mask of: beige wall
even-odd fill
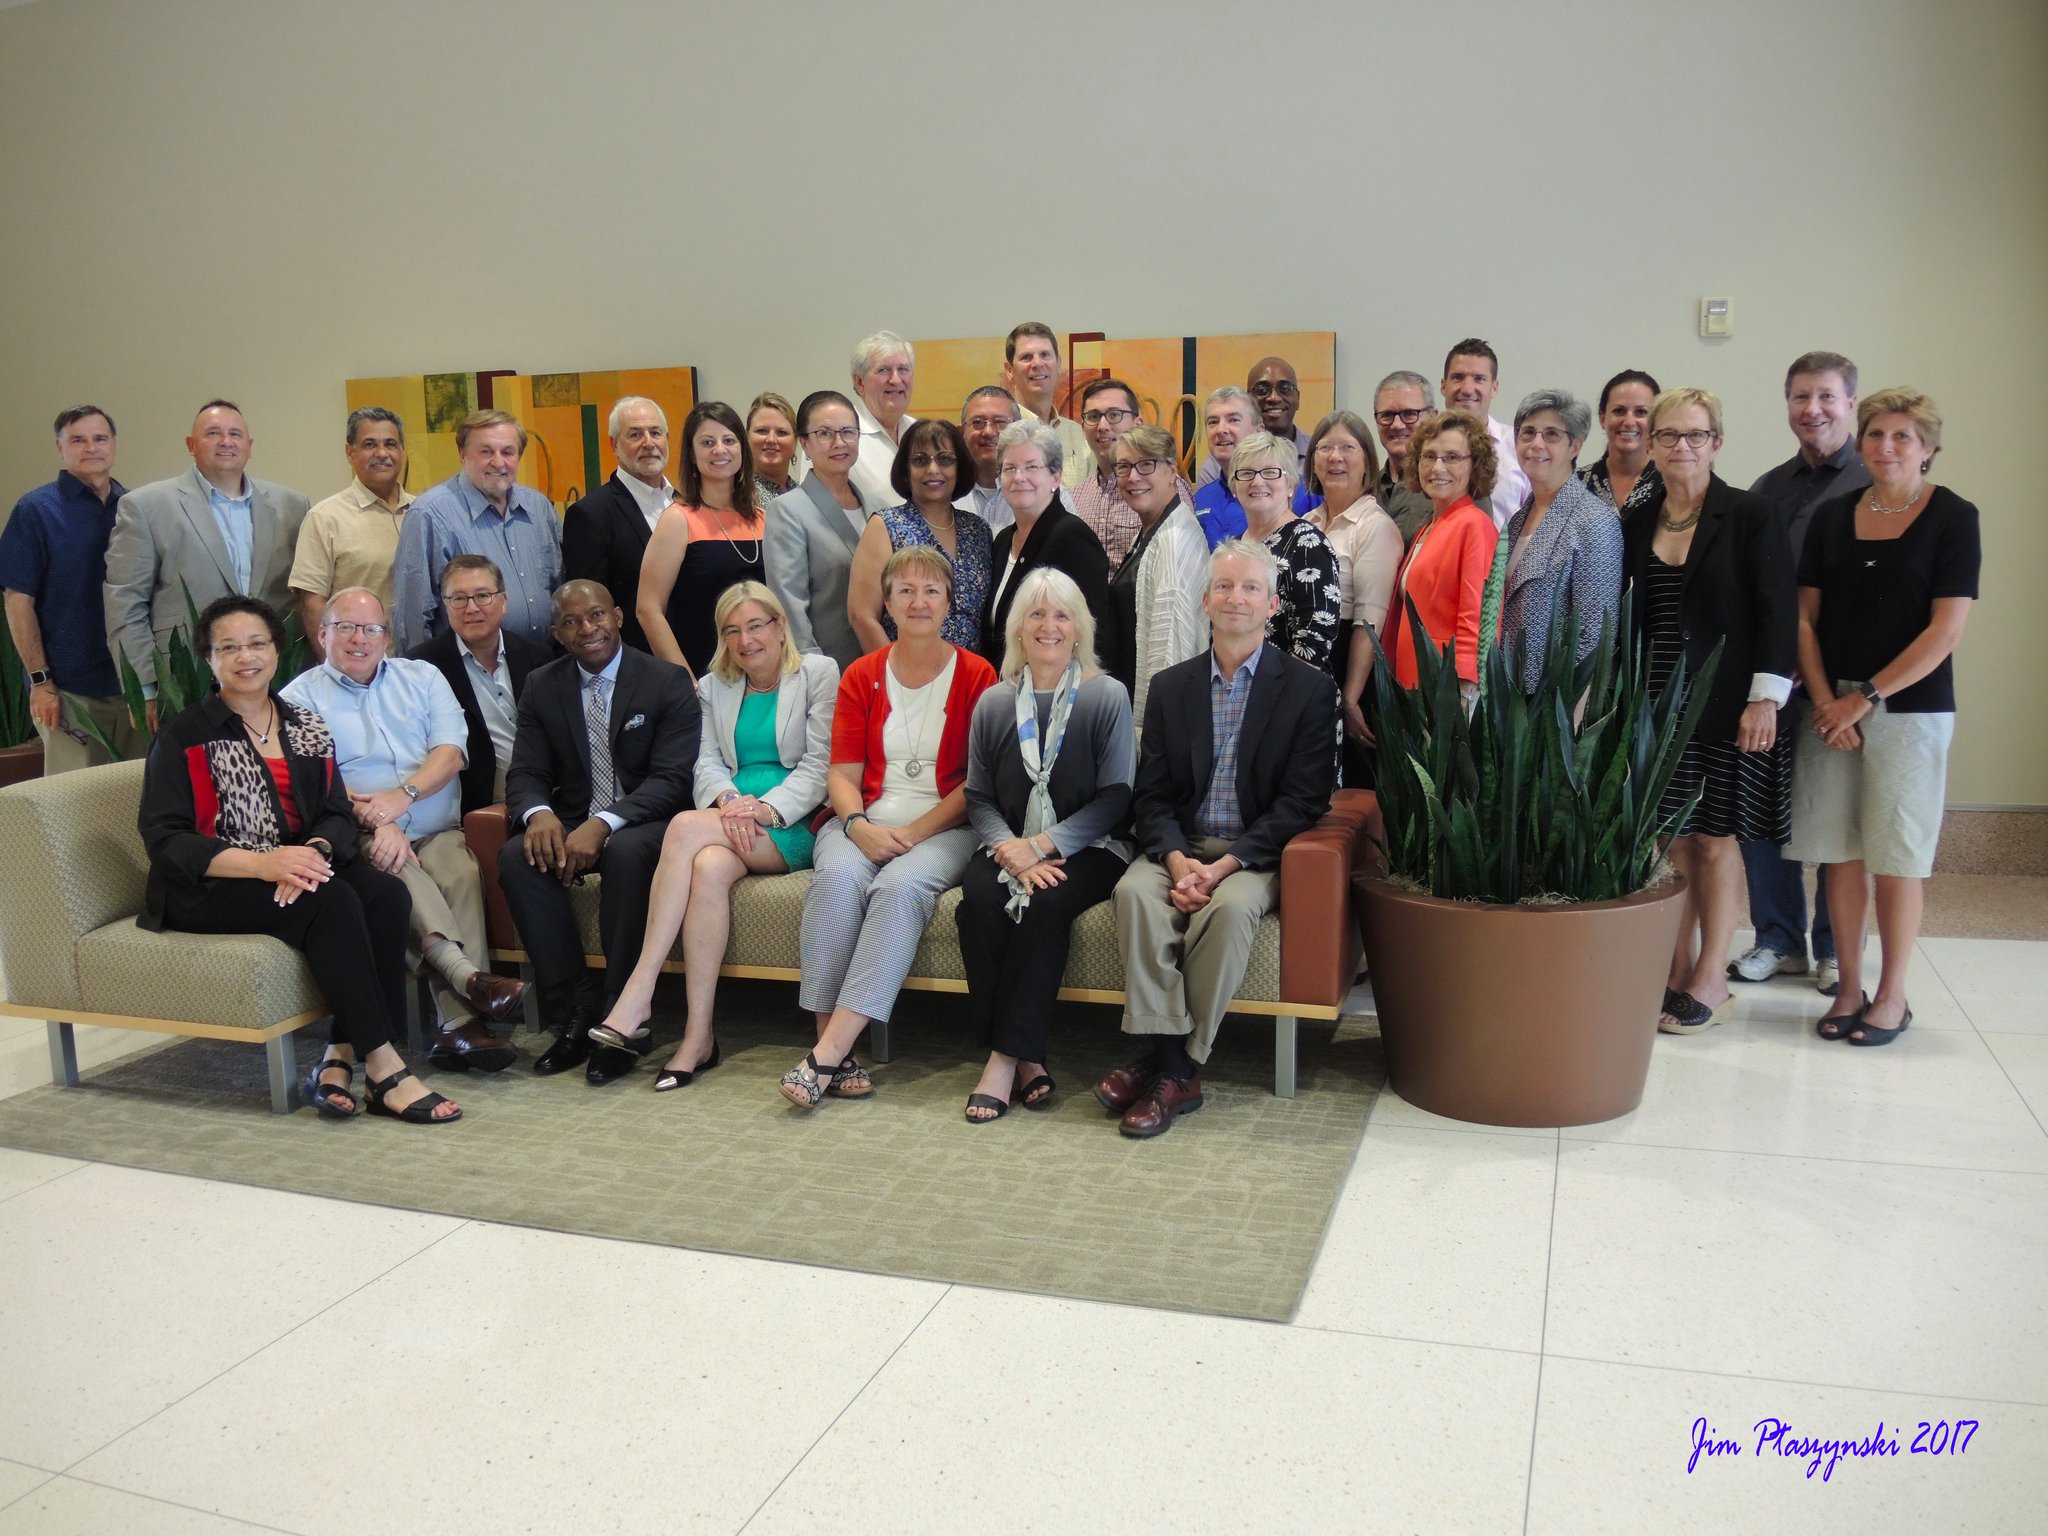
[[[1505,398],[1550,383],[1589,393],[1622,365],[1718,390],[1729,406],[1724,472],[1741,483],[1791,451],[1778,386],[1790,356],[1823,345],[1857,357],[1868,385],[1912,381],[1937,395],[1951,423],[1939,474],[1984,509],[1985,597],[1965,644],[1952,802],[2048,804],[2047,611],[2048,521],[2038,506],[2036,357],[2048,328],[2047,8],[2032,0],[1611,5],[1604,0],[1395,9],[1334,0],[1268,6],[1068,0],[1001,9],[970,3],[701,5],[654,0],[311,4],[288,0],[50,0],[0,12],[1,488],[26,488],[52,471],[47,423],[59,406],[90,397],[118,414],[128,483],[176,471],[192,408],[216,392],[244,402],[258,440],[255,468],[317,496],[339,484],[343,378],[491,366],[535,370],[696,362],[708,392],[731,400],[842,383],[851,342],[880,325],[917,335],[986,335],[1025,317],[1126,335],[1334,328],[1341,401],[1363,408],[1372,380],[1397,365],[1436,373],[1447,342],[1476,331],[1501,351]],[[1694,334],[1694,304],[1707,292],[1735,297],[1737,336],[1711,345]]]

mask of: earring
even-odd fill
[[[1932,461],[1931,457],[1922,460],[1920,466],[1920,472],[1924,475],[1930,470]]]

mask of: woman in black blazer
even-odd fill
[[[150,862],[143,927],[153,931],[269,934],[302,952],[332,1013],[331,1043],[306,1090],[322,1115],[347,1119],[360,1109],[350,1089],[355,1063],[364,1064],[371,1110],[414,1123],[445,1124],[459,1117],[461,1109],[414,1078],[393,1044],[395,1021],[403,1016],[410,899],[402,882],[357,857],[357,830],[331,733],[322,717],[281,699],[271,690],[285,636],[277,614],[257,599],[229,594],[201,612],[195,634],[220,688],[163,725],[149,752],[138,822]]]
[[[1659,1028],[1673,1034],[1711,1028],[1730,999],[1725,968],[1740,907],[1743,876],[1739,840],[1782,841],[1789,829],[1792,732],[1781,717],[1789,702],[1797,652],[1797,600],[1787,540],[1767,503],[1720,480],[1711,470],[1722,442],[1720,402],[1708,390],[1676,389],[1659,394],[1651,410],[1651,455],[1664,480],[1663,494],[1632,514],[1624,530],[1625,565],[1637,643],[1647,658],[1653,686],[1661,690],[1683,656],[1689,688],[1718,643],[1723,649],[1696,729],[1660,809],[1674,813],[1697,790],[1700,801],[1676,830],[1666,853],[1688,881],[1685,916],[1673,954]]]
[[[1055,430],[1034,420],[1017,422],[1005,429],[997,443],[999,487],[1016,523],[995,535],[982,629],[982,655],[998,667],[1004,655],[1007,618],[1022,577],[1035,568],[1050,567],[1066,573],[1078,586],[1095,622],[1097,654],[1117,655],[1116,613],[1110,589],[1108,557],[1097,535],[1060,498],[1063,452]]]

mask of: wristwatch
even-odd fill
[[[1873,708],[1882,702],[1882,696],[1871,681],[1863,681],[1856,685],[1857,691]]]
[[[420,792],[417,786],[409,780],[399,786],[410,801],[416,802],[420,796]]]
[[[30,671],[27,675],[28,684],[31,688],[48,684],[54,686],[54,678],[52,672],[47,669]]]

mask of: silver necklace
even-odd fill
[[[931,695],[929,691],[937,680],[937,675],[920,689],[912,689],[898,676],[897,681],[907,694],[918,692],[920,708],[915,724],[908,727],[912,755],[904,765],[906,774],[913,779],[921,777],[925,767],[920,750],[931,707]],[[905,709],[906,720],[909,712]]]
[[[1895,516],[1908,510],[1920,499],[1921,491],[1916,489],[1907,500],[1896,506],[1887,507],[1879,501],[1874,487],[1867,493],[1871,510],[1883,516]]]
[[[725,515],[730,511],[735,518],[741,516],[733,509],[706,507],[705,509],[719,514],[718,525],[728,544],[745,565],[757,565],[762,557],[762,541],[756,540],[756,550],[751,557],[740,550],[725,519]]]

